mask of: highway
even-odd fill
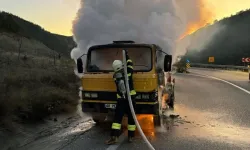
[[[179,114],[179,118],[172,119],[168,118],[163,118],[161,126],[154,128],[150,117],[140,120],[141,125],[149,140],[156,149],[169,150],[177,150],[181,149],[190,150],[220,150],[224,149],[229,150],[243,150],[250,149],[250,94],[227,83],[217,80],[201,76],[204,75],[215,76],[231,82],[247,90],[250,90],[250,84],[244,74],[240,73],[199,69],[190,69],[191,73],[185,74],[176,73],[174,76],[176,80],[176,103],[175,112]],[[109,136],[110,125],[95,126],[92,122],[88,122],[72,125],[52,135],[41,138],[20,148],[22,150],[35,150],[44,149],[48,150],[52,149],[61,150],[114,150],[140,149],[147,150],[148,148],[138,133],[134,142],[135,143],[127,143],[126,138],[126,132],[123,133],[119,139],[120,141],[117,145],[109,146],[104,144],[105,141]],[[73,134],[73,132],[77,133],[79,134]]]
[[[191,68],[190,70],[191,72],[200,74],[207,75],[215,77],[228,81],[246,89],[250,91],[250,89],[249,74],[247,72],[235,71],[224,70],[212,69],[195,68]]]

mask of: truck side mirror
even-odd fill
[[[172,55],[165,55],[164,62],[164,71],[167,72],[171,71],[172,61]]]
[[[77,67],[78,73],[83,73],[83,63],[81,57],[77,59]]]

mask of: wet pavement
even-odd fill
[[[180,115],[178,118],[174,118],[164,117],[160,126],[155,127],[150,116],[141,116],[139,121],[149,140],[156,149],[179,150],[179,149],[192,150],[209,150],[224,149],[241,150],[250,149],[250,121],[249,117],[250,113],[250,95],[228,84],[215,80],[192,75],[193,74],[175,74],[176,82],[176,103],[175,112]],[[105,140],[109,137],[110,124],[95,125],[91,120],[86,119],[88,117],[84,115],[80,117],[85,119],[76,118],[72,120],[65,127],[58,130],[51,135],[47,135],[21,147],[17,148],[23,150],[38,150],[42,149],[51,150],[96,150],[115,149],[119,150],[136,149],[141,149],[145,150],[149,149],[138,133],[137,134],[134,143],[127,143],[126,138],[126,131],[121,135],[119,144],[112,146],[108,146],[104,144]]]
[[[212,76],[229,81],[233,83],[250,91],[250,85],[249,76],[248,72],[236,71],[221,70],[215,69],[197,68],[190,68],[189,70],[193,73],[198,73],[200,74]]]
[[[171,120],[169,118],[164,121],[162,127],[156,128],[155,135],[156,139],[151,141],[155,148],[156,149],[199,149],[206,150],[217,149],[250,149],[250,122],[249,118],[250,110],[250,95],[236,88],[225,83],[210,79],[184,74],[176,74],[176,112],[179,114],[181,118]],[[141,139],[139,139],[133,144],[129,144],[125,143],[120,145],[119,149],[148,149]]]

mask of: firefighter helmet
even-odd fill
[[[123,64],[121,60],[114,60],[113,64],[112,65],[114,71],[116,72],[122,69],[123,69]]]

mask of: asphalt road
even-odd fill
[[[175,74],[176,82],[176,103],[175,112],[179,114],[179,118],[172,119],[163,117],[161,126],[154,127],[150,117],[140,118],[140,123],[149,140],[156,149],[179,150],[179,149],[192,150],[220,150],[225,149],[227,150],[250,149],[250,94],[247,93],[229,84],[216,80],[200,76],[196,74],[191,73],[189,74]],[[126,138],[126,131],[122,134],[117,145],[109,146],[105,145],[104,142],[109,136],[110,125],[95,126],[90,122],[85,123],[79,123],[61,130],[53,135],[40,138],[31,143],[26,145],[18,149],[33,150],[45,149],[48,150],[52,149],[63,150],[98,150],[113,149],[122,150],[133,149],[148,150],[147,146],[138,133],[134,142],[135,143],[127,143]],[[200,71],[196,69],[196,73]]]
[[[245,72],[237,71],[232,71],[222,70],[214,69],[196,68],[191,68],[190,71],[194,73],[198,73],[200,74],[207,75],[215,77],[229,81],[232,83],[233,83],[250,91],[249,73]]]

